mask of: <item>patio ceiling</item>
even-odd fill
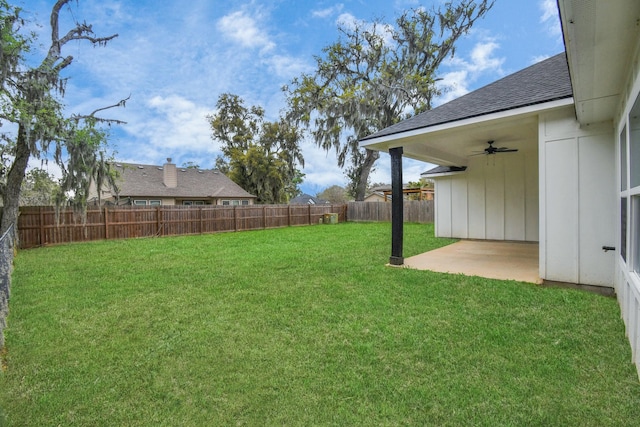
[[[537,150],[538,134],[538,116],[541,106],[523,108],[518,111],[504,112],[445,124],[383,137],[376,140],[374,144],[369,144],[368,148],[384,151],[397,147],[403,147],[403,156],[414,159],[444,166],[467,166],[470,157],[482,152],[487,146],[487,141],[495,141],[495,147],[501,147],[516,148],[522,151]],[[570,100],[553,102],[554,106],[558,105],[571,104]]]

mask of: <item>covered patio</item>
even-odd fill
[[[450,245],[404,259],[404,267],[416,269],[447,273],[460,274],[504,280],[512,280],[538,284],[542,284],[539,274],[539,243],[477,240],[462,240]]]

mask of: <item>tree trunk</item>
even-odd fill
[[[360,173],[359,179],[356,187],[355,196],[355,201],[363,201],[365,197],[368,181],[371,170],[378,159],[380,155],[378,151],[374,151],[366,148],[366,156],[361,168]]]
[[[21,186],[24,179],[26,170],[30,156],[30,151],[24,127],[21,124],[18,129],[18,135],[15,158],[7,176],[7,181],[4,195],[4,205],[2,213],[2,218],[0,222],[0,235],[2,235],[9,229],[12,224],[16,224],[16,228],[14,229],[14,233],[17,237],[17,220],[19,212],[19,203]]]

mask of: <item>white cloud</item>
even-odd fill
[[[419,6],[421,2],[418,0],[395,0],[394,4],[396,9],[403,10],[405,10],[411,8],[415,8]]]
[[[207,162],[197,161],[203,167],[211,167],[218,147],[211,138],[211,132],[205,116],[212,112],[207,108],[178,95],[155,96],[147,101],[146,107],[148,111],[121,128],[127,145],[126,153],[117,156],[117,160],[156,164],[160,158],[172,157],[178,165],[193,158],[183,159],[188,156],[197,154],[199,159],[206,158]]]
[[[469,71],[473,72],[496,71],[502,73],[501,67],[505,60],[504,58],[497,58],[493,56],[494,51],[498,49],[501,46],[493,40],[488,40],[484,42],[476,44],[473,49],[470,56]]]
[[[531,64],[534,64],[540,62],[549,58],[551,56],[547,55],[537,55],[539,56],[534,56],[531,61]]]
[[[264,52],[272,49],[276,46],[270,39],[269,35],[259,27],[256,19],[248,15],[242,11],[237,11],[230,14],[226,15],[219,19],[217,26],[218,30],[225,36],[235,41],[244,47],[253,48],[261,48]]]
[[[356,17],[349,13],[341,13],[336,20],[337,24],[346,27],[344,28],[352,29],[356,27],[361,21],[356,18]]]
[[[362,32],[368,31],[373,33],[375,27],[375,31],[382,39],[384,44],[388,46],[392,46],[396,43],[393,38],[393,28],[391,25],[383,23],[376,23],[358,19],[350,13],[344,13],[339,15],[336,20],[336,24],[348,30],[354,31],[357,27]]]
[[[469,86],[478,79],[479,76],[485,73],[489,73],[504,74],[502,67],[506,58],[495,57],[494,53],[501,46],[492,38],[488,38],[483,41],[476,44],[471,51],[468,58],[456,57],[447,62],[446,66],[452,70],[442,75],[442,80],[439,85],[443,92],[442,96],[438,99],[437,103],[440,104],[448,102],[469,92]]]
[[[312,13],[312,17],[316,18],[320,18],[322,19],[327,18],[341,12],[343,10],[344,6],[344,5],[340,3],[334,6],[319,10],[312,10],[311,15]]]
[[[558,9],[557,5],[556,0],[543,0],[539,3],[539,7],[542,12],[539,22],[546,25],[547,30],[550,35],[554,36],[558,36],[562,34],[561,25],[560,25]]]
[[[303,73],[313,71],[309,63],[309,62],[298,57],[283,55],[274,55],[267,60],[271,70],[278,76],[288,80]]]
[[[152,139],[156,142],[169,147],[190,147],[196,149],[206,148],[212,142],[210,138],[210,129],[205,117],[211,111],[177,95],[173,95],[168,97],[163,97],[157,96],[148,101],[148,105],[156,114],[164,124],[153,130],[154,134]]]
[[[442,77],[442,79],[439,85],[443,93],[439,98],[437,104],[443,104],[464,95],[469,92],[468,84],[470,83],[468,77],[469,71],[465,69],[461,70],[445,73]]]
[[[540,19],[540,22],[546,22],[551,19],[557,17],[558,12],[557,5],[555,0],[542,0],[540,4],[540,9],[544,12]]]

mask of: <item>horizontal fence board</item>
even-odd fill
[[[365,221],[390,222],[392,218],[391,213],[392,202],[349,202],[347,205],[348,221]],[[426,201],[404,201],[403,206],[403,210],[404,222],[430,223],[434,222],[434,200]]]
[[[70,209],[64,209],[57,212],[54,207],[21,207],[18,222],[19,243],[21,248],[95,240],[187,235],[235,231],[241,231],[317,224],[321,223],[325,214],[337,212],[340,223],[347,220],[347,205],[252,205],[246,206],[125,206],[89,207],[84,218]]]

